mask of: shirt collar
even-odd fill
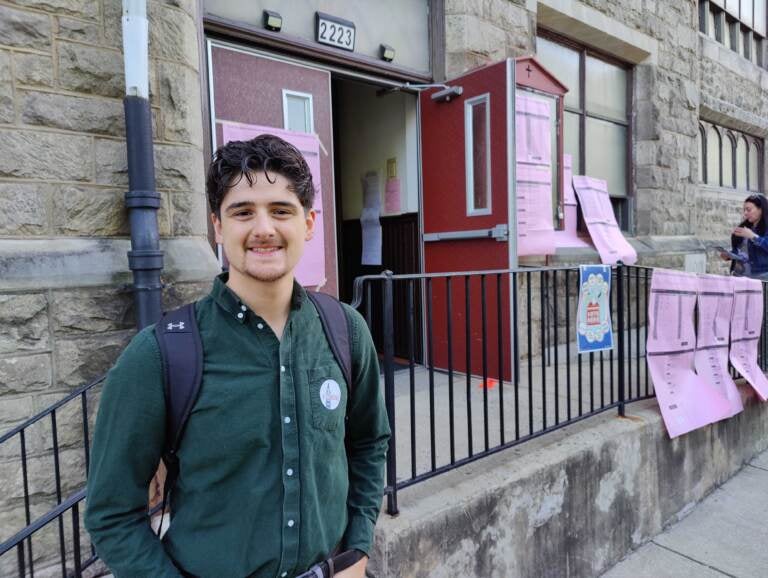
[[[215,278],[210,295],[214,301],[228,313],[235,317],[239,322],[244,322],[247,317],[249,309],[236,293],[229,288],[226,284],[228,280],[228,272],[223,272]],[[291,301],[291,311],[299,310],[306,298],[306,291],[298,282],[294,280]]]

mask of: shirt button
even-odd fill
[[[283,572],[281,575],[281,578],[285,578],[288,574],[287,572]]]
[[[241,312],[240,311],[237,315],[238,320],[239,319],[242,319],[244,316],[245,315]]]
[[[244,313],[247,309],[248,308],[244,305],[241,305],[241,309]]]
[[[286,416],[284,419],[284,423],[289,424],[291,422],[291,418]]]
[[[293,475],[293,469],[289,468],[290,469],[287,469],[286,473],[289,477]]]
[[[257,328],[261,330],[262,328],[263,330],[264,325],[262,323],[258,323],[257,326]]]
[[[288,527],[293,527],[294,525],[294,520],[290,519],[287,523]]]
[[[284,365],[282,365],[280,366],[280,370],[283,374],[286,370],[286,369]]]

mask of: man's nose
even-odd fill
[[[260,238],[268,238],[274,236],[275,232],[272,220],[267,212],[263,212],[259,211],[251,221],[251,235]]]

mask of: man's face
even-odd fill
[[[218,243],[222,244],[230,266],[230,278],[245,281],[250,279],[262,282],[273,282],[292,274],[303,253],[305,242],[312,238],[315,220],[315,210],[305,211],[295,193],[288,189],[289,181],[280,174],[268,173],[270,183],[263,173],[254,174],[253,186],[244,177],[227,192],[221,205],[220,218],[213,214],[212,219]]]

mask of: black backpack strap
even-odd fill
[[[307,292],[308,296],[317,309],[325,335],[335,358],[341,369],[348,386],[348,390],[351,398],[353,384],[352,360],[350,334],[347,314],[342,304],[335,298],[324,293],[314,292]]]
[[[203,361],[202,343],[196,320],[195,303],[191,303],[166,313],[154,327],[163,363],[164,387],[166,410],[166,442],[163,454],[163,460],[166,466],[166,477],[163,492],[162,511],[158,535],[162,524],[167,497],[172,490],[178,476],[178,459],[176,455],[180,444],[185,426],[199,393],[202,379]]]
[[[178,449],[182,434],[192,408],[197,398],[200,389],[203,366],[203,351],[195,314],[195,304],[191,303],[169,312],[165,313],[156,326],[156,333],[163,361],[165,397],[166,405],[166,452],[175,453]]]

